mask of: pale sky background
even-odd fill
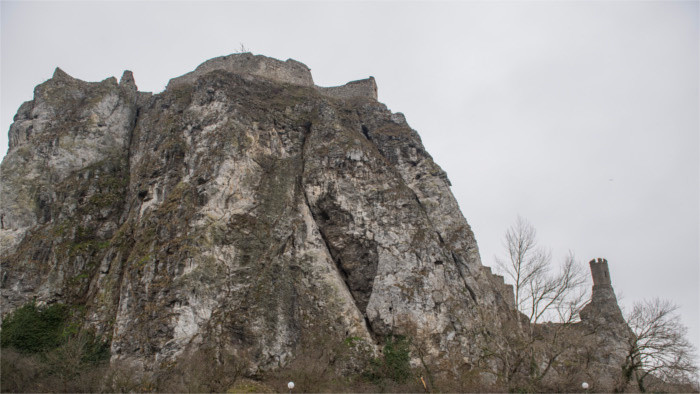
[[[700,224],[699,1],[435,2],[23,2],[1,1],[1,106],[0,155],[7,151],[7,131],[21,102],[32,99],[33,87],[51,77],[56,65],[79,80],[98,81],[132,69],[140,91],[161,92],[170,78],[184,74],[207,59],[236,52],[242,44],[252,52],[282,59],[293,58],[310,66],[316,85],[332,86],[374,75],[379,87],[379,99],[393,111],[404,113],[410,125],[419,132],[429,153],[447,172],[462,211],[476,234],[484,264],[494,266],[494,255],[502,252],[502,235],[519,214],[536,226],[541,244],[550,247],[558,261],[571,249],[584,264],[594,257],[607,257],[614,287],[626,309],[642,298],[664,297],[678,304],[693,343],[700,345]]]

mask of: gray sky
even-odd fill
[[[8,128],[21,102],[31,99],[34,86],[50,78],[56,65],[78,79],[97,81],[132,69],[139,90],[161,92],[170,78],[184,74],[209,58],[236,52],[242,44],[252,52],[282,59],[293,58],[309,65],[317,85],[332,86],[373,75],[379,85],[379,99],[395,112],[403,112],[437,163],[446,169],[463,212],[475,232],[484,264],[494,265],[494,254],[501,253],[503,233],[519,214],[536,226],[541,244],[550,247],[558,261],[571,249],[583,263],[595,257],[608,258],[614,287],[628,309],[637,300],[659,296],[680,304],[683,319],[696,346],[700,345],[700,202],[699,1],[623,2],[334,2],[17,2],[1,1],[1,111],[0,152],[6,153]]]

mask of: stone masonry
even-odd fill
[[[597,258],[589,262],[594,284],[592,290],[592,296],[591,301],[581,312],[582,319],[592,318],[596,315],[607,320],[621,323],[625,322],[624,318],[618,304],[611,282],[607,260],[601,258]]]
[[[366,79],[348,82],[347,84],[335,87],[316,87],[323,94],[332,97],[343,99],[349,99],[355,97],[363,97],[377,100],[377,87],[375,79],[372,76]]]
[[[340,99],[348,99],[357,97],[377,100],[377,86],[374,78],[370,77],[366,79],[348,82],[344,85],[332,87],[325,87],[315,86],[309,68],[302,63],[292,59],[287,60],[283,62],[276,59],[249,53],[242,53],[218,57],[209,60],[200,65],[193,71],[170,80],[166,89],[170,89],[192,83],[198,78],[214,70],[221,70],[244,75],[252,75],[269,79],[274,81],[296,85],[315,87],[322,95]]]

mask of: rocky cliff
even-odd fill
[[[111,342],[112,360],[125,360],[148,371],[171,363],[186,352],[205,346],[248,360],[250,372],[282,367],[310,347],[350,338],[368,344],[363,350],[375,355],[387,336],[410,336],[419,351],[413,355],[413,364],[435,365],[448,372],[480,370],[484,379],[496,379],[502,366],[486,352],[513,352],[510,343],[528,330],[512,304],[512,290],[482,265],[475,239],[453,196],[445,173],[426,152],[419,137],[400,113],[392,113],[378,101],[374,78],[329,88],[315,86],[307,66],[292,60],[283,61],[239,53],[206,61],[193,72],[171,80],[166,90],[158,94],[138,92],[131,72],[126,71],[118,84],[113,77],[97,83],[78,81],[57,68],[53,78],[36,87],[33,100],[22,104],[10,129],[10,148],[0,167],[0,247],[2,314],[32,300],[80,305],[84,324]]]

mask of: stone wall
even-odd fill
[[[352,81],[342,86],[330,87],[322,87],[314,85],[310,69],[302,63],[292,59],[282,61],[260,55],[252,55],[250,52],[219,57],[208,60],[200,65],[193,71],[182,76],[171,79],[165,90],[185,84],[192,84],[201,76],[215,70],[222,70],[238,74],[258,76],[279,82],[305,86],[315,86],[317,91],[326,96],[339,99],[366,98],[377,100],[377,86],[373,76],[362,80]]]
[[[497,290],[501,295],[506,303],[513,308],[515,308],[515,298],[513,285],[505,283],[504,277],[501,275],[493,274],[491,268],[487,266],[482,266],[482,270],[484,271],[486,275]]]
[[[293,59],[289,59],[284,62],[276,59],[260,55],[253,55],[250,53],[243,53],[218,57],[208,60],[200,65],[193,71],[182,76],[171,79],[166,88],[167,90],[179,85],[193,83],[198,77],[215,70],[222,70],[239,74],[247,74],[259,76],[274,80],[280,82],[306,86],[314,86],[310,70],[306,65]]]
[[[341,99],[347,99],[360,97],[361,98],[369,98],[377,101],[377,87],[375,79],[372,76],[366,79],[348,82],[347,84],[341,86],[331,87],[316,87],[323,95]]]

